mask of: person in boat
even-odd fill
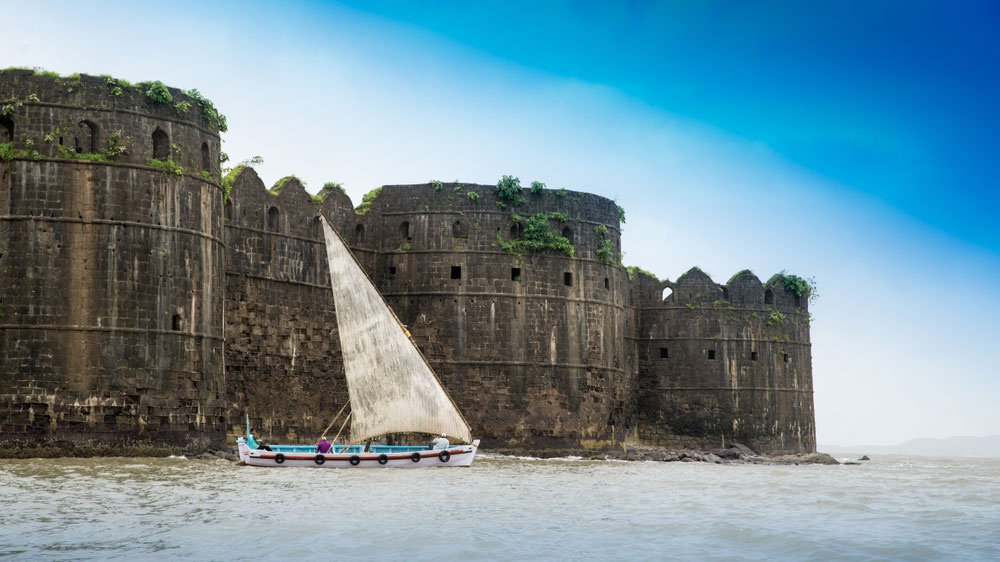
[[[255,429],[251,429],[247,440],[247,444],[250,449],[261,449],[270,451],[271,449],[268,445],[263,442],[257,435]]]
[[[323,436],[318,443],[316,452],[323,454],[325,454],[329,452],[332,446],[332,444],[328,441],[326,436]]]
[[[439,436],[432,440],[429,444],[429,448],[433,450],[443,450],[448,448],[451,445],[443,432]]]

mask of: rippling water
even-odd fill
[[[887,456],[855,466],[778,466],[561,460],[529,460],[482,456],[471,469],[383,470],[267,469],[235,466],[232,462],[177,459],[73,459],[0,461],[0,560],[289,560],[299,558],[350,560],[515,560],[1000,560],[1000,459],[944,459]]]

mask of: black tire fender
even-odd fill
[[[438,457],[442,463],[447,463],[450,459],[450,452],[446,450],[442,450],[438,455]]]
[[[285,462],[285,455],[281,453],[277,453],[274,458],[274,459],[277,464],[281,464]]]
[[[326,459],[324,455],[322,454],[317,454],[314,458],[314,460],[317,465],[321,465],[325,463]]]
[[[355,454],[350,457],[349,461],[352,466],[357,466],[361,461],[361,460],[359,456]]]
[[[420,453],[416,452],[413,452],[410,457],[412,462],[416,463],[420,461],[421,457]]]
[[[388,458],[386,454],[380,454],[378,458],[378,462],[380,465],[384,465],[388,463]]]

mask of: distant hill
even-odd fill
[[[913,439],[897,445],[865,445],[853,446],[823,445],[818,447],[819,451],[831,454],[845,453],[868,454],[895,454],[946,457],[961,457],[1000,458],[1000,434],[982,437],[959,436],[942,439],[924,438]]]

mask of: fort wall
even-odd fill
[[[642,442],[669,447],[718,447],[738,441],[756,450],[785,453],[816,451],[812,388],[811,345],[809,339],[808,299],[785,288],[784,277],[777,274],[764,285],[749,271],[740,272],[724,285],[717,284],[698,269],[692,269],[673,282],[657,282],[642,275],[637,284],[644,296],[640,305],[639,350],[638,436]]]
[[[354,231],[364,233],[364,241],[355,237],[351,242],[374,254],[372,275],[384,296],[405,324],[477,434],[493,447],[572,448],[602,446],[623,440],[636,380],[625,368],[625,303],[622,296],[627,274],[617,263],[597,260],[597,249],[603,240],[616,251],[619,246],[619,212],[612,201],[590,194],[547,190],[539,195],[523,190],[525,203],[516,207],[497,198],[495,186],[448,183],[383,187]],[[551,229],[573,242],[574,258],[552,252],[518,255],[500,245],[520,236],[526,219],[540,213],[555,217],[546,221]]]
[[[291,176],[269,190],[251,168],[237,169],[227,194],[220,180],[218,118],[198,95],[154,84],[130,86],[106,77],[52,77],[11,69],[0,75],[0,444],[65,451],[66,445],[93,451],[201,450],[226,446],[249,422],[274,441],[310,441],[328,427],[347,397],[320,217],[329,217],[419,346],[483,444],[494,451],[613,449],[632,442],[677,447],[716,447],[736,440],[765,453],[815,451],[808,299],[777,274],[765,283],[746,270],[720,285],[695,268],[672,282],[637,271],[630,275],[620,264],[621,209],[605,197],[563,190],[526,190],[503,196],[497,186],[439,182],[381,187],[355,209],[344,191],[331,186],[313,197]]]
[[[229,391],[229,419],[231,434],[244,433],[247,416],[264,438],[283,442],[316,439],[347,400],[347,395],[320,216],[324,212],[343,233],[348,215],[354,215],[349,198],[338,189],[324,191],[322,198],[313,199],[296,179],[288,179],[278,189],[267,190],[255,172],[247,167],[236,177],[224,210],[227,254],[225,273],[226,325],[226,378]]]
[[[221,276],[224,252],[221,227],[222,191],[218,182],[218,134],[196,109],[199,101],[171,88],[174,99],[185,102],[180,108],[153,102],[134,86],[112,91],[107,78],[82,76],[66,79],[35,75],[30,71],[7,70],[0,73],[0,97],[5,101],[0,128],[5,154],[0,166],[0,405],[0,440],[32,447],[60,446],[200,448],[219,441],[225,429]],[[173,164],[169,172],[151,162]]]

